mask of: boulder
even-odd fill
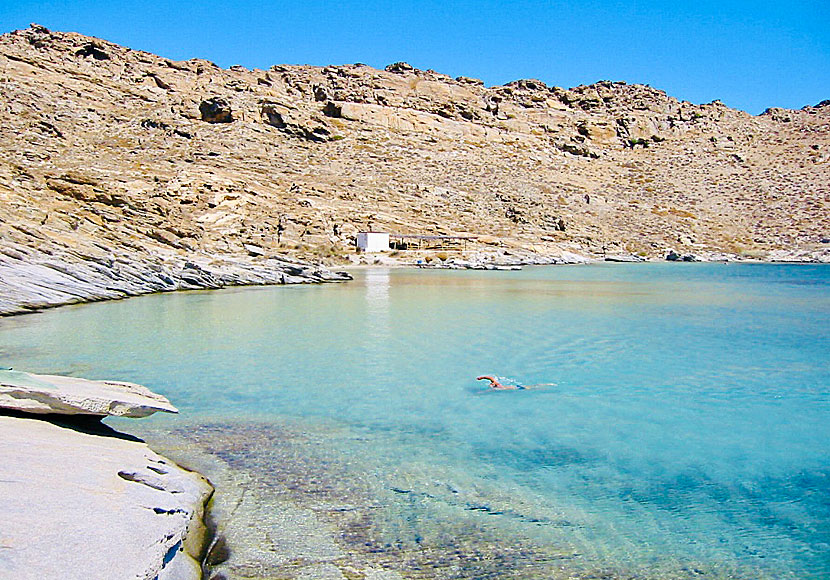
[[[0,416],[0,512],[3,516],[0,544],[3,549],[0,558],[3,577],[30,580],[46,578],[115,580],[134,579],[181,580],[202,578],[199,561],[205,545],[204,508],[213,491],[211,485],[199,475],[185,470],[153,452],[142,442],[119,433],[89,432],[75,424],[68,428],[40,419]]]
[[[618,143],[616,128],[608,120],[599,120],[591,119],[589,120],[581,120],[577,125],[577,130],[579,134],[598,144],[609,145]]]
[[[232,110],[229,103],[226,99],[219,97],[213,97],[201,102],[199,109],[203,121],[210,123],[228,123],[233,121]]]
[[[701,261],[697,255],[691,254],[678,254],[675,250],[670,250],[665,258],[668,261],[673,261],[694,262]]]
[[[0,370],[0,408],[24,413],[107,416],[144,417],[159,411],[177,413],[177,409],[163,396],[152,392],[143,386],[131,383],[111,381],[97,381],[71,377],[33,374],[10,370]]]
[[[558,149],[569,154],[594,159],[599,158],[599,153],[583,143],[579,143],[572,141],[563,141],[559,140],[554,143],[554,146]]]
[[[100,45],[94,42],[90,42],[85,44],[82,48],[76,51],[76,56],[80,56],[85,58],[90,56],[96,60],[109,60],[110,56]]]
[[[322,142],[330,140],[331,132],[319,121],[307,115],[302,114],[296,109],[292,109],[279,104],[265,101],[260,104],[260,113],[263,121],[289,135],[316,142]],[[324,108],[324,115],[333,116],[326,113],[327,108]]]
[[[484,86],[484,81],[480,79],[464,76],[458,76],[455,80],[462,84],[466,84],[478,86]]]
[[[288,108],[278,104],[269,102],[265,102],[260,105],[260,111],[263,121],[270,125],[279,129],[284,129],[287,125],[285,118],[287,115]]]
[[[399,74],[403,74],[415,71],[415,68],[411,65],[405,62],[395,62],[385,67],[385,71],[394,73]]]

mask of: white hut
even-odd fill
[[[390,237],[389,233],[373,232],[361,232],[357,234],[357,246],[360,251],[365,252],[385,252],[390,250]]]

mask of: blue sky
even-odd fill
[[[569,87],[605,79],[650,84],[680,99],[702,104],[718,98],[728,105],[756,114],[771,106],[798,108],[830,98],[830,0],[777,1],[703,0],[692,2],[664,0],[612,1],[438,1],[340,0],[336,2],[304,1],[202,0],[198,2],[141,2],[0,0],[0,33],[23,28],[33,21],[56,30],[76,31],[175,59],[206,58],[226,67],[234,64],[262,68],[282,63],[323,65],[362,62],[378,68],[399,60],[447,74],[482,78],[489,86],[523,78],[537,78],[551,85]]]

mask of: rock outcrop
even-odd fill
[[[13,245],[0,250],[0,315],[16,314],[71,303],[123,298],[147,293],[216,288],[241,285],[315,283],[350,279],[349,275],[300,262],[287,257],[271,257],[252,252],[247,247],[245,255],[211,257],[203,253],[189,253],[182,255],[169,250],[149,251],[132,247],[105,246],[99,242],[56,248],[47,236],[36,236],[31,245]]]
[[[233,117],[231,107],[227,100],[220,97],[214,97],[201,102],[199,109],[202,120],[211,123],[229,123],[233,121]]]
[[[46,578],[121,580],[195,580],[201,578],[201,564],[208,542],[204,519],[206,505],[214,490],[202,476],[185,470],[150,450],[141,440],[112,430],[95,419],[107,415],[142,417],[157,411],[177,412],[167,399],[135,384],[32,374],[0,370],[0,510],[4,519],[0,531],[0,568],[4,577],[31,580]]]
[[[773,109],[756,117],[715,102],[700,105],[681,101],[649,86],[607,81],[566,89],[527,78],[491,88],[469,77],[452,77],[398,62],[381,71],[361,64],[322,67],[277,65],[266,70],[224,69],[199,58],[180,62],[73,33],[56,32],[37,26],[0,36],[0,312],[11,313],[53,304],[183,288],[333,279],[297,271],[299,262],[341,264],[354,257],[355,233],[366,228],[408,234],[478,236],[473,253],[491,249],[529,256],[554,257],[570,251],[589,256],[642,255],[662,260],[666,247],[687,254],[767,259],[783,254],[805,260],[830,260],[830,246],[821,243],[830,233],[830,107],[823,103],[798,110]]]
[[[206,535],[202,523],[204,506],[213,489],[198,475],[184,470],[155,453],[139,441],[85,432],[38,419],[0,416],[0,509],[4,517],[0,530],[0,566],[4,577],[26,580],[40,580],[45,578],[119,580],[180,580],[201,578],[200,560]]]
[[[178,413],[177,409],[165,398],[140,385],[125,382],[107,381],[95,381],[79,378],[50,375],[40,375],[10,370],[0,370],[0,408],[34,414],[88,415],[99,416],[145,417],[157,412]]]

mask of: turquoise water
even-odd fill
[[[339,285],[242,289],[149,296],[126,301],[74,306],[0,321],[0,364],[33,371],[136,381],[168,396],[182,411],[181,417],[157,417],[143,423],[145,429],[181,433],[207,442],[216,431],[252,444],[222,450],[223,459],[249,472],[278,469],[290,441],[292,457],[308,456],[319,479],[336,466],[338,494],[362,486],[363,501],[377,504],[354,546],[378,545],[399,554],[462,548],[465,535],[482,551],[482,538],[528,548],[510,561],[510,577],[637,577],[830,578],[830,266],[707,264],[618,264],[524,269],[520,272],[369,270],[357,272],[355,282]],[[481,374],[497,374],[525,384],[556,383],[528,391],[491,392],[474,379]],[[480,565],[469,563],[446,577],[485,577]],[[302,433],[305,443],[284,433]]]

